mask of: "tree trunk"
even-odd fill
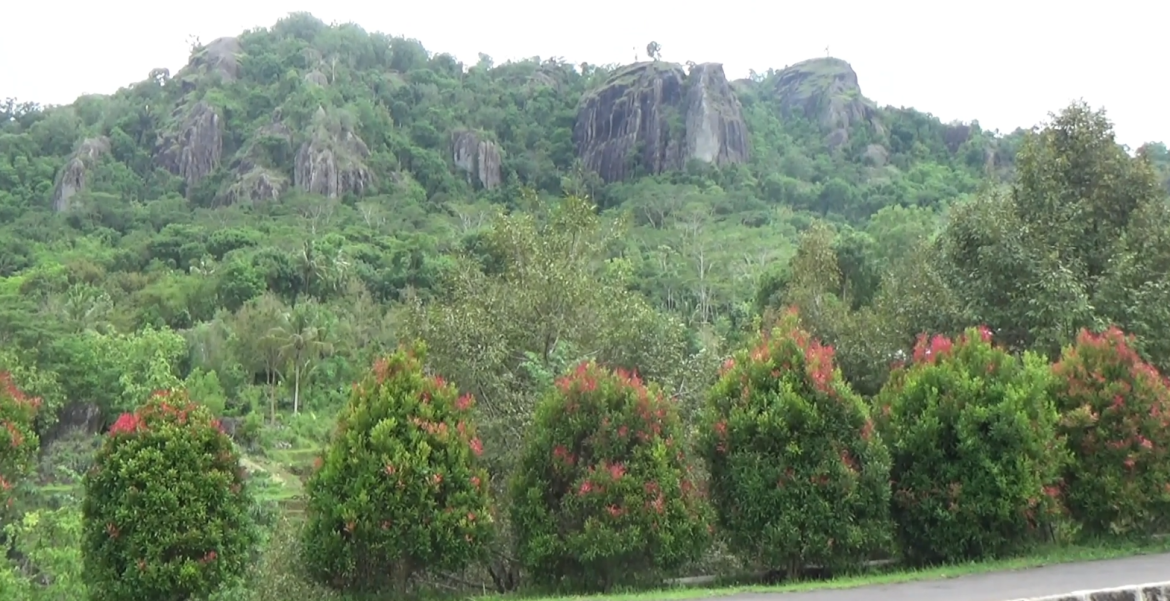
[[[270,423],[275,424],[275,419],[276,403],[275,392],[274,377],[272,371],[270,369],[266,375],[268,382],[268,387],[270,403]]]
[[[299,413],[299,395],[300,373],[301,370],[299,362],[294,368],[294,415]]]

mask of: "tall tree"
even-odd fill
[[[280,350],[280,339],[273,335],[281,323],[281,317],[287,310],[286,305],[274,294],[270,292],[248,302],[235,315],[231,323],[232,341],[239,359],[247,368],[250,374],[263,374],[269,397],[269,419],[275,422],[276,406],[276,385],[281,377],[282,358]]]
[[[1155,297],[1129,299],[1142,307],[1127,306],[1106,283],[1119,283],[1117,269],[1135,264],[1123,260],[1169,226],[1166,211],[1160,209],[1166,198],[1146,157],[1132,157],[1115,141],[1112,126],[1103,111],[1095,111],[1080,101],[1069,106],[1038,132],[1028,136],[1017,158],[1017,178],[1006,194],[992,189],[970,204],[956,208],[938,242],[945,259],[947,279],[972,319],[992,326],[998,337],[1014,349],[1035,348],[1053,355],[1083,327],[1098,328],[1109,322],[1119,322],[1123,327],[1140,326]],[[1162,287],[1170,283],[1169,274],[1143,270]]]
[[[326,340],[326,330],[322,325],[327,316],[318,303],[310,299],[302,302],[280,314],[277,325],[268,333],[276,346],[277,352],[286,371],[291,371],[293,376],[293,414],[299,413],[302,381],[312,370],[317,361],[324,355],[332,351],[332,344]]]

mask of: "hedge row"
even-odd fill
[[[807,563],[846,568],[886,551],[918,564],[1018,553],[1039,542],[1084,533],[1147,534],[1165,528],[1170,506],[1170,385],[1130,349],[1130,340],[1115,328],[1100,334],[1083,332],[1053,366],[1034,354],[1014,355],[994,345],[988,330],[974,327],[957,338],[921,336],[908,365],[897,367],[882,392],[869,402],[851,391],[834,365],[833,350],[808,336],[791,313],[724,364],[693,436],[686,431],[674,401],[634,374],[585,362],[561,378],[538,404],[504,503],[492,503],[471,398],[424,370],[425,347],[405,348],[378,363],[355,389],[317,469],[308,482],[308,519],[300,544],[307,573],[331,587],[352,591],[404,586],[410,574],[430,569],[455,570],[481,560],[505,516],[517,559],[534,584],[594,591],[673,571],[702,556],[717,535],[744,560],[795,575]],[[198,406],[164,397],[118,422],[86,483],[87,574],[100,600],[118,601],[198,593],[243,571],[251,536],[243,518],[249,500],[230,443]]]

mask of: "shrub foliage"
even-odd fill
[[[889,539],[889,454],[875,430],[866,405],[843,381],[833,362],[833,349],[818,342],[799,327],[797,314],[790,310],[773,330],[761,333],[749,350],[742,350],[726,362],[720,378],[710,393],[704,418],[702,450],[711,471],[711,495],[720,523],[730,537],[733,551],[773,569],[785,569],[794,577],[806,563],[813,562],[832,568],[843,567],[867,559],[867,553],[887,546]]]
[[[6,510],[13,502],[16,487],[22,478],[28,474],[33,467],[39,445],[38,438],[34,429],[34,422],[41,399],[27,397],[14,383],[10,374],[0,371],[0,512]]]
[[[1137,534],[1161,532],[1170,517],[1170,388],[1154,368],[1142,360],[1131,347],[1132,339],[1114,327],[1100,334],[1082,331],[1074,345],[1065,348],[1059,361],[1053,366],[1057,406],[1061,413],[1060,431],[1067,439],[1073,458],[1065,474],[1066,503],[1070,511],[1086,531],[1093,534]]]
[[[990,330],[972,327],[956,340],[941,336],[919,336],[910,366],[896,371],[877,399],[882,412],[879,423],[892,452],[893,508],[897,534],[907,558],[916,563],[979,558],[1014,552],[1046,533],[1059,507],[1057,486],[1063,451],[1056,434],[1056,412],[1048,393],[1049,379],[1048,366],[1041,357],[1028,353],[1021,360],[992,344]]]
[[[477,465],[483,447],[474,429],[471,396],[460,396],[454,386],[437,376],[426,376],[423,371],[425,347],[420,344],[378,361],[365,379],[355,385],[350,400],[339,415],[337,428],[318,468],[307,483],[308,521],[303,537],[304,558],[311,573],[322,583],[341,589],[368,590],[388,585],[403,587],[411,574],[428,568],[460,569],[478,557],[493,531],[493,517],[489,503],[487,472]]]
[[[257,536],[248,514],[253,502],[232,443],[206,408],[191,401],[183,391],[159,392],[132,413],[123,414],[111,428],[85,479],[85,498],[82,506],[84,574],[93,601],[152,601],[158,599],[187,599],[205,595],[245,572]]]
[[[644,384],[638,376],[622,369],[610,370],[587,361],[559,379],[539,404],[517,472],[511,482],[512,500],[510,515],[522,564],[540,584],[587,590],[606,590],[628,578],[653,577],[697,559],[710,544],[710,511],[688,463],[685,438],[676,402],[665,397],[658,387]]]

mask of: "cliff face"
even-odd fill
[[[856,73],[846,61],[834,58],[818,58],[800,62],[781,71],[775,80],[774,92],[779,100],[783,112],[787,114],[799,114],[820,124],[826,131],[826,143],[833,149],[848,142],[850,129],[859,126],[868,126],[874,128],[875,132],[883,136],[885,132],[879,120],[876,106],[862,95]]]
[[[644,62],[630,65],[617,71],[598,89],[586,95],[580,102],[574,132],[579,157],[587,168],[597,172],[605,182],[620,181],[635,170],[655,174],[682,168],[688,160],[695,159],[718,164],[742,162],[748,158],[749,145],[739,103],[719,64],[698,65],[689,76],[681,66],[672,63]]]
[[[468,181],[489,190],[495,189],[501,182],[501,165],[502,159],[500,149],[493,141],[481,139],[475,132],[464,130],[456,130],[451,137],[451,149],[452,159],[456,167],[467,175]]]
[[[53,193],[53,207],[55,211],[60,212],[67,211],[71,206],[71,199],[86,187],[88,173],[101,157],[109,153],[110,149],[109,139],[102,137],[84,139],[72,155],[60,173]]]
[[[370,154],[368,147],[357,135],[327,115],[323,109],[319,109],[308,137],[296,154],[294,165],[294,185],[303,190],[330,198],[337,198],[347,193],[360,194],[373,183],[372,175],[364,161]]]
[[[739,101],[726,78],[721,64],[705,63],[694,67],[691,71],[687,97],[686,146],[686,157],[720,165],[746,162],[749,157],[749,140]]]
[[[188,191],[219,166],[222,158],[223,146],[223,132],[221,120],[215,109],[201,100],[189,109],[180,120],[176,131],[163,137],[156,151],[156,160],[161,166],[186,180]],[[183,111],[181,106],[177,111]]]

